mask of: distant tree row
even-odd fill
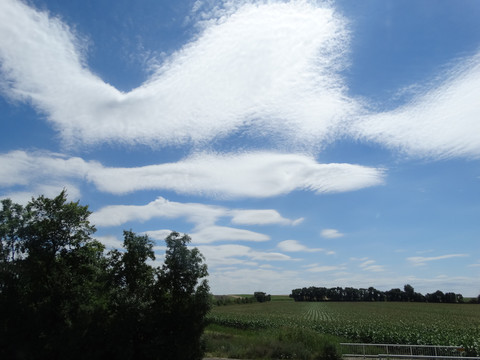
[[[271,295],[267,294],[264,292],[254,292],[254,296],[257,302],[266,302],[271,301]]]
[[[198,249],[187,248],[190,237],[173,232],[166,239],[166,252],[163,266],[153,267],[148,263],[155,259],[152,241],[146,236],[140,236],[130,231],[124,231],[123,251],[115,250],[106,253],[103,245],[91,237],[96,228],[89,222],[89,209],[74,202],[67,202],[65,191],[53,199],[40,197],[31,201],[24,207],[7,199],[0,201],[0,359],[187,359],[202,359],[203,352],[200,337],[206,324],[205,317],[210,308],[209,287],[206,280],[207,268]]]
[[[407,302],[422,302],[445,303],[463,303],[464,299],[462,295],[451,292],[444,293],[439,290],[433,293],[424,295],[415,291],[411,285],[408,284],[404,286],[403,292],[400,288],[395,288],[388,291],[381,291],[371,287],[367,289],[363,288],[359,289],[351,287],[342,288],[342,287],[327,288],[323,287],[307,287],[294,289],[290,295],[295,301],[363,301],[367,302],[378,301]]]
[[[271,295],[267,294],[264,292],[254,292],[254,296],[244,296],[222,295],[212,295],[212,304],[219,306],[227,305],[242,304],[249,304],[257,302],[264,302],[271,301]]]

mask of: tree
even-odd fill
[[[24,207],[7,200],[1,202],[0,223],[0,358],[11,359],[21,358],[70,359],[201,359],[203,353],[200,338],[206,324],[205,317],[210,307],[207,267],[199,250],[188,248],[190,237],[173,233],[166,239],[167,247],[164,266],[155,268],[148,262],[155,260],[152,241],[145,235],[137,235],[131,231],[124,231],[124,250],[114,250],[105,255],[103,245],[92,238],[95,228],[89,221],[90,210],[76,202],[67,202],[66,192],[62,191],[57,197],[50,199],[43,196],[33,199]]]
[[[104,344],[104,358],[127,359],[137,359],[156,358],[150,357],[148,348],[152,345],[153,340],[146,323],[151,321],[152,306],[154,302],[155,269],[147,264],[147,260],[155,260],[153,249],[153,242],[145,235],[136,235],[132,230],[123,232],[124,240],[123,245],[124,251],[114,250],[109,252],[107,260],[107,270],[108,288],[110,292],[107,326],[108,339]]]
[[[206,278],[208,274],[207,267],[204,263],[204,258],[197,248],[189,249],[187,246],[191,239],[188,235],[181,235],[177,232],[173,232],[165,239],[167,247],[164,264],[158,272],[159,283],[157,288],[160,294],[161,302],[156,301],[157,314],[163,315],[167,320],[162,332],[162,347],[166,350],[162,359],[202,359],[203,350],[200,339],[206,324],[205,317],[210,308],[209,284]]]
[[[404,290],[407,302],[408,301],[414,301],[415,297],[415,294],[414,289],[411,285],[407,284],[405,285],[404,286]]]
[[[79,340],[77,336],[84,333],[89,327],[102,293],[97,279],[101,273],[103,246],[90,237],[96,229],[88,221],[90,213],[87,206],[81,206],[76,202],[68,202],[65,190],[52,200],[42,196],[31,200],[25,208],[8,200],[2,201],[1,222],[1,230],[2,244],[8,244],[8,257],[2,256],[2,266],[0,307],[3,311],[1,322],[0,347],[3,355],[7,358],[15,358],[21,356],[18,351],[22,352],[25,357],[49,358],[70,357],[86,347],[86,337]],[[14,286],[7,282],[9,276],[15,276]],[[18,345],[20,336],[22,345]]]
[[[255,298],[257,302],[262,302],[271,301],[271,296],[266,294],[265,292],[254,292],[254,298]]]

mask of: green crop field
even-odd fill
[[[235,329],[260,333],[264,331],[285,331],[285,329],[306,329],[321,334],[328,334],[344,341],[377,343],[440,345],[452,345],[465,347],[469,356],[480,356],[480,305],[385,302],[296,302],[283,300],[283,301],[214,307],[209,315],[211,326],[218,326],[224,329]]]

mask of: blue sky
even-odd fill
[[[332,286],[375,287],[384,291],[408,283],[424,294],[438,289],[473,296],[480,294],[480,22],[479,1],[272,1],[186,1],[0,0],[0,196],[22,203],[39,194],[54,196],[66,187],[70,199],[90,205],[97,238],[109,248],[121,246],[123,228],[147,234],[156,242],[157,264],[161,264],[165,248],[163,240],[170,230],[188,233],[206,258],[212,292],[217,294],[263,292],[286,295],[294,288],[306,286]]]

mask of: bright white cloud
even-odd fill
[[[448,158],[462,156],[480,158],[480,121],[480,103],[477,95],[480,91],[480,52],[469,59],[464,60],[459,66],[443,74],[441,78],[446,79],[441,85],[426,90],[424,94],[417,95],[410,103],[390,112],[369,115],[356,123],[350,128],[358,137],[373,140],[390,148],[399,149],[409,155],[436,158]]]
[[[343,237],[344,235],[337,230],[335,229],[323,229],[321,232],[321,236],[325,238],[331,239],[336,238]]]
[[[99,227],[118,226],[131,221],[137,221],[144,222],[154,218],[167,218],[171,219],[180,218],[186,218],[187,221],[193,223],[194,227],[190,235],[195,244],[218,242],[219,241],[250,241],[259,242],[271,240],[269,236],[264,234],[244,229],[215,225],[220,218],[235,216],[238,211],[228,209],[223,207],[193,203],[182,203],[169,201],[164,198],[160,197],[155,200],[145,205],[115,205],[107,206],[93,213],[90,217],[91,222]],[[162,230],[146,231],[145,233],[156,240],[163,240],[171,231],[163,229]],[[278,222],[282,225],[285,221],[290,224],[293,222],[280,216],[284,221]],[[251,211],[249,210],[239,210],[242,211]]]
[[[203,153],[192,156],[176,163],[154,165],[136,168],[107,168],[92,174],[91,179],[101,190],[116,193],[123,193],[143,189],[166,189],[189,194],[195,194],[225,197],[271,197],[297,190],[306,190],[322,193],[340,192],[357,190],[366,187],[378,185],[383,183],[384,170],[349,164],[319,164],[311,157],[300,154],[283,154],[267,152],[249,153],[220,155]]]
[[[193,243],[197,244],[204,243],[210,243],[220,241],[253,241],[258,242],[271,240],[268,235],[262,234],[248,230],[228,227],[222,226],[211,226],[203,227],[202,227],[190,235]]]
[[[277,245],[280,250],[287,252],[319,252],[324,251],[324,249],[318,248],[309,248],[299,242],[300,241],[294,240],[284,240],[286,241],[282,241]]]
[[[63,181],[70,179],[85,180],[94,183],[99,190],[116,194],[121,194],[141,190],[172,190],[180,193],[230,198],[235,197],[270,197],[288,193],[297,190],[313,191],[317,193],[331,193],[357,190],[363,188],[383,184],[384,170],[380,169],[349,164],[319,164],[311,157],[300,154],[286,154],[267,152],[255,152],[236,154],[219,154],[199,153],[178,162],[130,168],[117,168],[105,167],[96,161],[86,161],[77,157],[67,157],[59,154],[40,152],[13,151],[5,154],[0,154],[0,165],[5,171],[0,174],[0,185],[4,186],[37,184],[55,179]],[[256,213],[236,211],[233,221],[237,223],[247,223],[257,216],[257,224],[277,223],[281,222],[288,223],[292,221],[284,219],[272,210],[255,211]]]
[[[0,198],[9,198],[14,202],[20,204],[25,205],[34,198],[43,195],[49,198],[53,198],[59,195],[62,190],[67,189],[67,198],[72,201],[80,200],[80,190],[74,185],[70,183],[66,182],[56,182],[54,181],[49,183],[43,184],[36,184],[30,187],[29,191],[17,191],[2,193],[0,193]]]
[[[164,241],[170,234],[173,230],[163,229],[162,230],[146,231],[142,234],[148,235],[148,236],[150,239],[160,241]],[[180,234],[183,235],[185,234]]]
[[[145,205],[115,205],[107,206],[95,212],[90,216],[90,220],[98,226],[117,226],[130,221],[137,221],[144,222],[154,218],[162,217],[169,218],[175,218],[184,217],[190,222],[197,224],[201,224],[205,226],[212,224],[220,217],[225,216],[227,211],[225,208],[197,203],[186,203],[172,202],[159,196],[157,199]]]
[[[119,240],[116,236],[111,235],[107,235],[105,236],[95,236],[95,239],[100,242],[105,246],[107,250],[114,249],[119,249],[123,248],[123,241]]]
[[[223,245],[202,245],[196,246],[205,257],[208,264],[213,267],[227,265],[251,265],[258,266],[259,262],[282,261],[288,261],[292,259],[289,256],[278,252],[269,252],[254,250],[247,246],[235,244],[225,244]]]
[[[432,257],[408,257],[407,260],[408,261],[412,263],[412,265],[417,266],[426,265],[427,262],[441,260],[460,257],[464,257],[469,256],[466,254],[446,254],[448,255],[444,255]]]
[[[212,139],[243,131],[252,136],[267,136],[305,146],[318,146],[347,134],[355,138],[376,142],[414,156],[445,158],[460,156],[480,158],[479,122],[480,110],[476,96],[480,88],[480,53],[464,60],[452,70],[442,72],[440,85],[427,87],[410,102],[390,112],[368,114],[359,102],[347,96],[347,89],[339,74],[346,62],[349,38],[345,20],[330,7],[314,1],[260,2],[241,1],[231,6],[220,7],[221,11],[212,11],[194,40],[169,57],[145,83],[127,93],[121,92],[98,77],[84,64],[82,43],[66,24],[45,12],[38,11],[17,0],[3,0],[0,6],[0,45],[1,87],[4,94],[17,100],[32,103],[60,132],[65,141],[90,143],[106,141],[135,142],[163,145],[192,142],[199,144]]]
[[[301,218],[294,220],[287,219],[283,217],[275,210],[267,209],[269,210],[234,210],[229,213],[232,215],[232,224],[249,225],[259,225],[278,224],[293,225],[297,225],[303,221],[303,218]]]
[[[257,3],[245,2],[220,18],[204,23],[202,31],[193,41],[169,57],[152,77],[141,86],[127,93],[122,93],[93,74],[86,66],[82,58],[83,46],[67,25],[45,12],[38,11],[17,0],[2,0],[0,15],[0,57],[4,92],[13,98],[31,102],[46,115],[67,141],[97,142],[107,140],[164,144],[202,141],[229,134],[245,126],[254,128],[254,135],[276,133],[286,138],[313,144],[337,131],[341,120],[357,111],[357,104],[348,97],[338,73],[344,62],[342,57],[347,48],[348,36],[344,21],[332,8],[307,1]]]

